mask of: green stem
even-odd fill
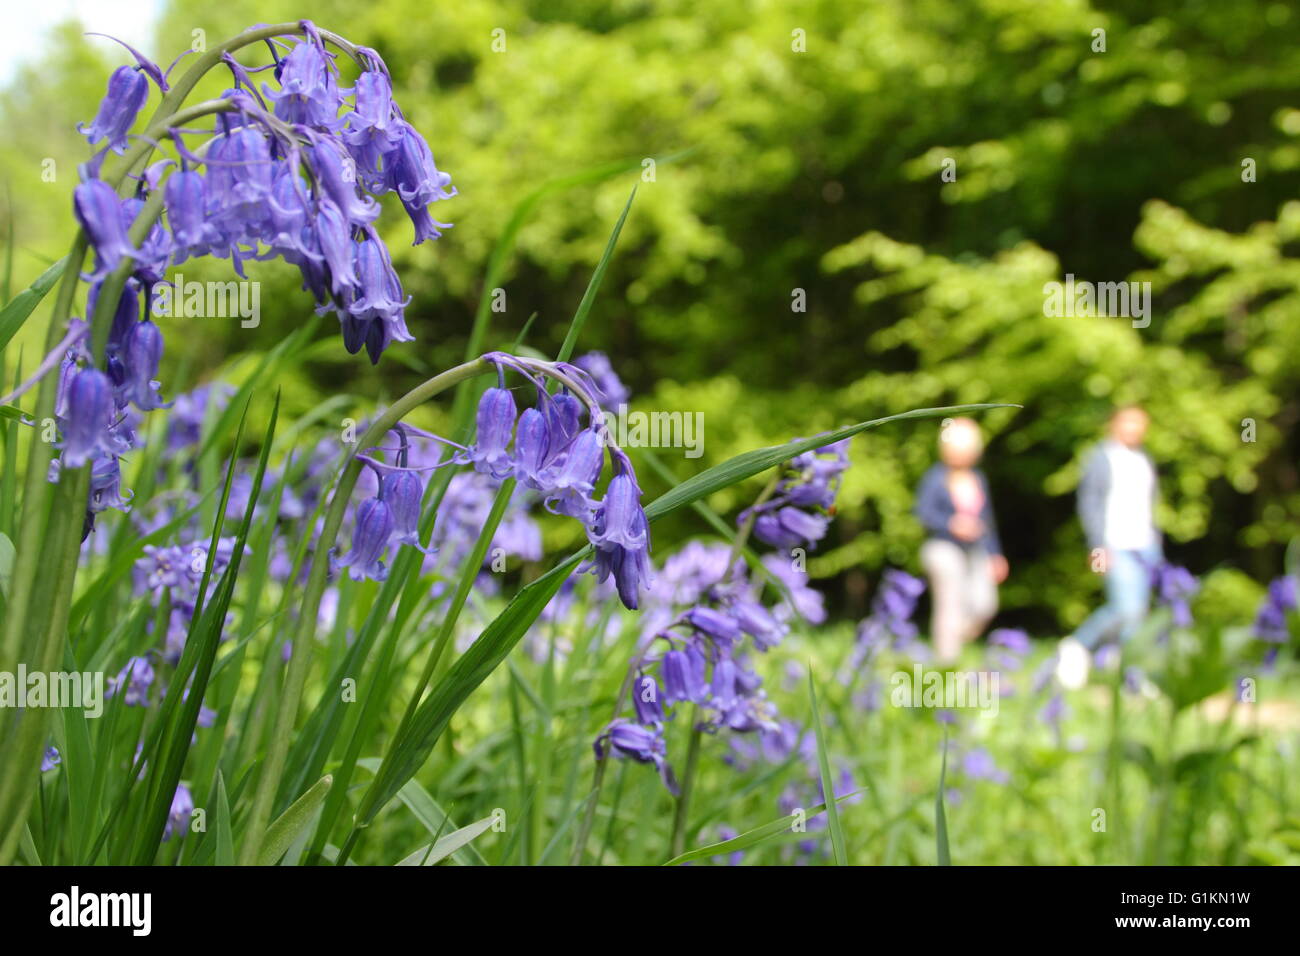
[[[685,852],[686,827],[689,813],[689,806],[693,790],[702,738],[702,730],[698,720],[698,705],[693,705],[691,716],[692,727],[685,768],[679,797],[676,802],[670,846],[670,860]]]
[[[270,819],[272,804],[280,782],[310,662],[310,638],[315,629],[320,604],[327,581],[330,552],[334,545],[353,489],[363,466],[354,449],[333,493],[322,531],[316,545],[300,615],[293,632],[290,661],[266,756],[248,819],[239,862],[249,866],[257,860]],[[356,449],[370,448],[415,408],[460,382],[492,370],[492,364],[480,358],[445,371],[407,393],[378,418],[359,440]]]
[[[40,786],[39,767],[46,740],[49,712],[46,708],[33,708],[17,718],[20,722],[12,750],[7,755],[7,771],[4,775],[4,788],[0,795],[0,820],[10,821],[7,831],[0,840],[0,865],[8,865],[17,849],[27,813],[36,789]],[[51,541],[61,546],[52,552],[53,560],[44,562],[49,577],[53,579],[53,590],[56,595],[70,595],[80,550],[82,521],[89,488],[89,468],[62,476],[50,522]],[[61,663],[70,605],[70,601],[57,599],[49,606],[49,614],[39,647],[30,657],[41,672],[51,672]],[[48,573],[51,563],[54,573]]]
[[[675,858],[685,852],[685,834],[703,730],[696,718],[697,708],[693,708],[687,761],[679,795],[676,802],[672,835],[670,859]],[[738,558],[748,540],[758,516],[760,508],[775,494],[781,479],[781,472],[778,468],[750,509],[749,513],[733,540],[726,567],[728,572]]]

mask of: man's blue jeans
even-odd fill
[[[1105,574],[1106,603],[1095,611],[1079,628],[1074,635],[1075,639],[1090,649],[1117,635],[1120,641],[1127,641],[1144,619],[1149,606],[1151,586],[1151,569],[1160,561],[1161,553],[1157,546],[1142,550],[1109,550],[1110,565]]]

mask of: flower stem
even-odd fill
[[[571,858],[571,865],[580,865],[591,832],[605,777],[605,771],[609,754],[597,760],[593,778],[593,789],[576,837]],[[689,790],[693,784],[695,761],[699,751],[701,730],[696,724],[694,710],[685,781],[675,809],[673,844],[684,838],[684,829],[689,799]],[[745,546],[757,517],[759,507],[767,502],[776,492],[781,477],[779,469],[756,500],[733,540],[724,574],[729,572]],[[617,718],[625,705],[634,674],[639,667],[651,642],[646,642],[633,656],[613,709],[613,717]],[[676,849],[671,856],[681,855]]]
[[[316,628],[320,604],[327,583],[330,553],[337,537],[352,492],[363,465],[354,449],[335,487],[320,536],[316,543],[307,585],[299,617],[293,632],[290,659],[266,756],[249,816],[239,860],[242,865],[250,865],[258,859],[281,778],[310,664],[310,638]],[[418,386],[396,402],[376,420],[359,440],[355,449],[371,448],[413,409],[460,382],[495,369],[490,363],[480,358],[445,371]]]
[[[670,847],[670,859],[680,856],[685,850],[686,827],[690,801],[693,790],[702,738],[702,725],[697,721],[699,706],[693,704],[691,716],[691,734],[680,793],[676,803]]]

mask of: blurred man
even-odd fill
[[[917,493],[916,514],[930,536],[921,549],[921,561],[930,580],[933,611],[932,634],[938,663],[954,663],[964,642],[976,640],[997,609],[997,585],[1007,578],[1008,568],[997,536],[987,481],[976,465],[982,455],[983,443],[979,428],[972,419],[960,418],[945,422],[940,435],[940,461],[925,473]]]
[[[1091,653],[1103,640],[1128,640],[1147,613],[1151,588],[1151,570],[1162,558],[1160,535],[1154,524],[1158,490],[1156,470],[1142,446],[1150,419],[1144,410],[1135,406],[1118,407],[1109,421],[1107,438],[1087,455],[1078,491],[1078,509],[1088,543],[1092,570],[1105,574],[1106,603],[1095,611],[1072,636],[1062,640],[1058,653],[1058,677],[1064,686],[1075,689],[1086,683]]]

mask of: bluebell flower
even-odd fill
[[[272,193],[274,171],[268,138],[261,130],[251,125],[243,125],[229,130],[212,141],[206,161],[209,168],[207,180],[207,197],[210,205],[229,227],[257,230],[265,216],[267,203]]]
[[[603,466],[603,448],[599,435],[591,430],[584,430],[578,434],[558,458],[553,460],[548,470],[545,483],[547,487],[545,502],[548,509],[580,520],[586,523],[591,521],[596,505],[592,497]]]
[[[1000,628],[992,631],[988,637],[988,653],[997,671],[1018,672],[1024,665],[1024,660],[1031,650],[1031,640],[1026,632],[1019,629]],[[1008,681],[1001,688],[1001,696],[1011,696],[1015,691]],[[1102,667],[1102,654],[1099,650],[1096,660],[1097,666]]]
[[[969,750],[963,757],[961,767],[963,773],[972,779],[983,780],[999,784],[1005,784],[1009,782],[1010,776],[1006,771],[999,768],[991,755],[987,750],[980,748]]]
[[[275,115],[286,122],[311,127],[337,128],[343,124],[338,114],[342,103],[340,91],[326,53],[313,42],[309,40],[297,43],[276,69],[280,85],[278,90],[267,84],[263,84],[263,91],[268,100],[273,101]]]
[[[1254,624],[1254,633],[1259,640],[1276,644],[1285,644],[1290,638],[1289,616],[1300,607],[1300,587],[1295,576],[1285,575],[1275,579],[1269,584],[1266,596],[1258,611]]]
[[[708,704],[714,725],[739,732],[752,732],[762,729],[771,730],[778,727],[775,709],[761,691],[761,680],[758,675],[730,656],[724,656],[715,663],[710,688]]]
[[[351,550],[338,562],[339,566],[347,568],[353,580],[371,579],[381,581],[387,577],[387,570],[381,559],[394,529],[393,514],[388,504],[380,498],[371,498],[362,502],[357,511]]]
[[[352,228],[346,217],[334,203],[326,198],[319,201],[315,224],[316,236],[323,259],[329,270],[330,288],[334,295],[345,301],[349,295],[359,288],[359,280],[355,272],[353,241],[351,237]]]
[[[137,261],[133,276],[147,286],[163,281],[172,252],[173,244],[171,237],[160,223],[156,222],[150,228],[144,239],[139,246],[135,257]],[[138,197],[132,197],[123,201],[120,208],[124,228],[128,232],[145,206],[144,200]]]
[[[476,421],[476,442],[469,448],[468,456],[476,471],[487,474],[499,479],[509,475],[514,466],[507,449],[513,436],[516,416],[516,406],[512,393],[504,387],[494,387],[484,391],[478,407]]]
[[[178,265],[184,262],[192,255],[199,256],[206,255],[222,242],[220,233],[209,220],[209,206],[204,175],[192,170],[179,170],[169,177],[164,188],[165,205],[173,239],[173,263]],[[271,209],[278,208],[272,202]]]
[[[755,522],[754,533],[756,537],[774,547],[787,550],[792,548],[810,546],[825,536],[829,523],[827,517],[809,513],[792,506],[786,506],[773,511],[767,511],[759,515]]]
[[[61,763],[61,756],[58,750],[53,746],[47,746],[46,750],[42,758],[41,769],[42,773],[49,771]]]
[[[704,700],[707,688],[705,677],[706,660],[699,648],[692,645],[684,649],[671,649],[664,654],[660,666],[665,701],[670,704],[682,702],[700,702]]]
[[[788,629],[786,625],[780,621],[762,605],[752,600],[742,599],[730,604],[729,611],[740,627],[754,639],[755,647],[761,651],[766,651],[780,643]]]
[[[990,632],[988,640],[991,645],[1004,647],[1016,655],[1023,656],[1028,654],[1031,649],[1031,641],[1027,633],[1020,629],[1000,628]]]
[[[795,568],[789,559],[778,555],[765,555],[762,560],[764,567],[784,585],[785,591],[782,602],[778,610],[786,615],[793,614],[812,624],[822,624],[826,619],[823,594],[809,586],[809,577],[806,571]]]
[[[840,478],[849,466],[848,453],[849,440],[844,440],[810,451],[798,456],[789,463],[793,475],[783,479],[777,491],[793,504],[804,507],[832,508],[838,493]]]
[[[87,281],[97,282],[103,279],[125,258],[136,259],[139,253],[129,240],[122,208],[122,202],[116,191],[106,183],[97,179],[91,179],[79,184],[74,190],[74,213],[96,255],[94,272],[83,276]]]
[[[78,125],[78,131],[83,133],[91,146],[107,139],[107,145],[114,153],[123,154],[129,141],[127,136],[148,96],[148,80],[141,71],[134,67],[120,66],[110,76],[106,95],[100,104],[95,118],[87,130],[82,123]]]
[[[626,607],[633,610],[638,607],[640,591],[649,585],[651,573],[648,554],[650,543],[648,522],[640,503],[640,490],[628,468],[613,477],[588,529],[588,537],[596,550],[594,560],[586,566],[593,570],[600,582],[613,575],[620,598]]]
[[[691,626],[714,641],[728,647],[740,637],[741,632],[740,625],[734,617],[716,609],[704,606],[697,606],[688,610],[683,617]]]
[[[387,503],[393,519],[393,540],[397,543],[410,545],[421,551],[425,550],[419,543],[419,522],[424,486],[417,474],[408,470],[394,469],[382,478],[382,496]]]
[[[125,400],[133,402],[142,412],[169,406],[160,397],[160,383],[155,380],[164,346],[162,334],[152,321],[145,320],[135,324],[127,335],[122,355],[125,378],[123,392]]]
[[[357,164],[359,175],[370,190],[377,193],[383,190],[382,156],[398,145],[401,133],[394,111],[391,81],[387,75],[377,70],[368,70],[359,75],[355,87],[355,109],[346,115],[347,127],[342,136]]]
[[[1157,599],[1160,604],[1170,609],[1174,627],[1189,628],[1193,623],[1189,600],[1199,591],[1199,582],[1186,568],[1162,562],[1151,568],[1152,580]]]
[[[368,224],[378,216],[379,207],[376,201],[361,194],[358,189],[354,161],[333,138],[316,136],[313,144],[305,150],[318,186],[350,222],[356,225]]]
[[[1059,733],[1061,723],[1068,713],[1068,708],[1061,693],[1056,692],[1049,699],[1039,713],[1039,719]]]
[[[356,292],[345,297],[345,311],[341,313],[345,344],[354,354],[363,342],[366,346],[372,363],[376,365],[382,352],[391,342],[414,340],[404,322],[404,309],[410,301],[410,296],[404,298],[401,284],[392,265],[387,249],[373,232],[370,239],[353,243],[355,274],[358,280]]]
[[[438,228],[448,228],[448,224],[440,223],[432,219],[427,208],[430,203],[455,196],[455,188],[448,190],[451,176],[438,170],[426,141],[409,123],[399,120],[397,124],[399,137],[397,145],[383,157],[384,188],[397,193],[415,228],[415,244],[441,236]]]
[[[666,759],[666,748],[661,728],[651,728],[616,718],[593,743],[597,759],[603,759],[611,750],[618,755],[641,763],[654,764],[667,788],[675,797],[680,791]]]
[[[61,424],[62,437],[62,464],[66,467],[80,467],[98,453],[116,455],[123,450],[120,439],[112,432],[114,409],[112,384],[106,374],[92,367],[81,369],[69,377],[65,398],[66,416]]]
[[[552,397],[543,396],[542,409],[552,441],[552,448],[547,463],[554,462],[580,434],[582,413],[582,405],[574,396],[564,391]]]
[[[114,386],[118,387],[126,380],[122,360],[122,353],[129,335],[141,314],[141,283],[136,278],[129,278],[123,286],[111,323],[106,345],[106,369]],[[87,312],[92,315],[96,312],[103,287],[103,282],[91,286],[87,296]]]
[[[189,789],[181,782],[175,792],[169,810],[168,817],[163,836],[164,841],[170,840],[174,836],[183,837],[188,830],[192,815],[195,809],[192,795]]]
[[[114,696],[123,691],[123,701],[128,706],[148,706],[148,693],[155,677],[155,671],[148,658],[143,656],[130,657],[117,676],[109,681],[107,696]]]
[[[119,460],[117,456],[100,454],[92,459],[88,511],[94,515],[110,508],[124,511],[129,509],[129,503],[133,493],[128,491],[124,493],[121,487],[121,476]]]
[[[607,355],[599,351],[592,351],[576,358],[574,364],[589,374],[594,381],[598,391],[597,400],[606,411],[616,412],[620,405],[626,404],[630,397],[630,392],[615,371]]]
[[[516,428],[514,463],[514,476],[524,485],[544,492],[548,491],[544,471],[550,453],[550,436],[545,415],[535,408],[528,408],[520,415]]]
[[[653,676],[643,673],[638,676],[632,691],[633,703],[638,722],[644,725],[652,725],[662,722],[665,718],[658,685]]]
[[[849,664],[850,671],[856,672],[868,660],[892,642],[896,649],[910,647],[917,630],[911,620],[916,608],[917,601],[925,586],[920,579],[896,569],[888,569],[882,576],[881,585],[873,599],[871,614],[859,624],[855,649]]]

